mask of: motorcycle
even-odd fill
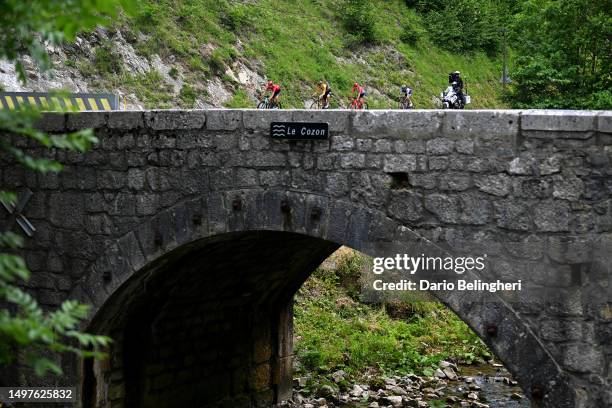
[[[467,93],[463,93],[463,98],[460,97],[455,89],[452,85],[449,85],[447,89],[443,91],[440,95],[441,101],[442,99],[443,109],[464,109],[465,105],[471,103],[471,98]]]

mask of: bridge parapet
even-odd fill
[[[467,243],[512,254],[496,271],[498,277],[529,276],[535,265],[546,266],[541,284],[553,282],[564,296],[559,304],[544,310],[469,306],[469,297],[442,298],[488,342],[518,378],[530,397],[548,407],[598,406],[612,400],[605,387],[612,375],[612,312],[604,292],[595,306],[586,288],[590,285],[606,288],[612,276],[609,265],[593,264],[594,243],[609,249],[612,243],[612,112],[507,110],[459,111],[218,110],[85,112],[77,114],[46,114],[40,125],[51,133],[93,127],[101,142],[87,154],[47,151],[31,145],[34,153],[54,156],[67,165],[60,175],[32,175],[4,161],[1,167],[3,188],[19,190],[28,187],[35,193],[23,212],[38,229],[24,251],[34,275],[29,287],[45,305],[57,305],[62,299],[76,297],[93,304],[98,313],[91,327],[121,331],[118,304],[126,310],[151,301],[139,290],[153,282],[165,291],[179,293],[170,307],[138,321],[159,321],[160,333],[151,334],[153,344],[168,335],[162,328],[173,326],[168,316],[181,316],[181,294],[191,291],[188,284],[161,277],[181,276],[195,288],[205,284],[192,277],[200,273],[181,259],[203,253],[222,259],[232,252],[244,271],[250,263],[240,257],[241,242],[249,244],[248,254],[267,254],[252,264],[263,265],[273,257],[279,260],[274,272],[251,268],[259,283],[242,290],[277,298],[289,297],[309,272],[310,263],[288,275],[283,274],[299,261],[291,256],[310,245],[312,259],[319,259],[332,247],[316,240],[348,245],[374,256],[373,246],[408,242],[411,233],[459,251]],[[266,391],[286,387],[289,353],[284,341],[261,346],[246,372],[234,361],[235,375],[245,382],[238,391],[249,400],[251,387],[267,401],[275,399]],[[211,294],[209,301],[192,307],[210,316],[233,316],[236,309],[218,309],[223,301],[240,310],[258,345],[260,321],[269,321],[266,338],[288,337],[277,324],[287,320],[287,305],[259,308],[227,290]],[[332,136],[325,141],[287,141],[270,139],[270,122],[327,122]],[[270,255],[269,248],[257,247],[262,237],[238,234],[261,230],[298,233],[314,240],[287,238],[287,250]],[[173,373],[157,373],[139,385],[161,393],[179,389]],[[246,286],[225,263],[205,267],[212,276],[225,276],[227,287]],[[121,401],[127,391],[116,379],[115,397],[107,396],[108,403]],[[168,347],[164,362],[180,357],[180,347]],[[109,368],[117,380],[122,378],[120,363]],[[183,383],[194,368],[183,367],[179,372]],[[266,237],[272,245],[283,245],[283,237]],[[227,247],[219,249],[215,236],[224,236]],[[487,335],[490,322],[497,324],[496,336]],[[252,338],[234,331],[227,338],[243,335],[244,347]],[[181,326],[187,335],[192,326],[186,319]],[[224,366],[224,360],[209,362],[211,368]],[[282,296],[265,292],[267,288],[278,288]],[[248,310],[256,310],[256,320],[249,321]],[[267,316],[269,310],[283,311],[278,316]],[[168,271],[170,261],[177,262],[176,270]],[[568,291],[578,282],[582,286],[576,291]],[[232,388],[224,382],[217,390]],[[156,357],[146,356],[154,367]]]

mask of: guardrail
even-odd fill
[[[88,111],[104,111],[119,110],[119,100],[118,95],[102,93],[78,93],[65,95],[39,92],[0,92],[0,109],[17,109],[21,107],[35,107],[42,110],[55,110],[55,107],[60,107],[67,110]]]

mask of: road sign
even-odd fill
[[[270,129],[271,138],[275,139],[298,140],[327,140],[329,137],[329,127],[327,123],[292,122],[272,122]]]

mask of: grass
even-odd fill
[[[234,94],[232,98],[229,102],[225,104],[225,107],[230,108],[245,108],[252,107],[253,102],[244,90],[238,89]]]
[[[414,100],[418,108],[434,108],[434,99],[446,85],[448,72],[458,69],[464,74],[473,103],[472,108],[505,107],[500,97],[500,62],[483,54],[462,55],[441,50],[428,39],[419,15],[399,0],[373,0],[377,43],[366,47],[352,45],[342,21],[342,0],[311,0],[298,2],[290,0],[264,0],[238,3],[225,0],[192,0],[188,1],[142,0],[138,15],[129,20],[125,17],[117,25],[123,31],[142,32],[144,36],[130,35],[138,52],[147,57],[157,53],[163,58],[174,56],[185,72],[185,78],[191,87],[197,89],[197,82],[215,75],[222,78],[225,71],[237,59],[257,61],[262,67],[261,73],[283,86],[282,98],[285,107],[303,107],[316,81],[326,78],[334,91],[334,106],[340,101],[346,106],[353,82],[363,83],[369,92],[369,104],[371,108],[395,107],[400,85],[407,84],[415,89]],[[174,95],[167,101],[155,92],[140,91],[146,106],[164,107],[168,104],[183,105],[185,101],[180,95]],[[247,102],[240,87],[230,86],[236,94],[227,106],[242,106]],[[124,84],[106,79],[100,86],[124,88]],[[102,65],[92,69],[112,74],[117,67]],[[412,27],[412,35],[406,36],[407,27]],[[134,88],[138,78],[128,85]],[[205,49],[209,43],[215,50]]]
[[[350,251],[339,258],[336,270],[318,269],[300,290],[296,298],[294,327],[296,340],[295,348],[300,364],[297,374],[309,374],[321,381],[329,380],[330,374],[342,368],[352,379],[377,378],[384,375],[416,373],[430,375],[441,360],[449,359],[467,363],[491,358],[487,348],[471,329],[452,312],[439,303],[430,301],[413,303],[406,302],[402,318],[393,318],[383,305],[368,305],[359,302],[356,284],[364,258]]]

